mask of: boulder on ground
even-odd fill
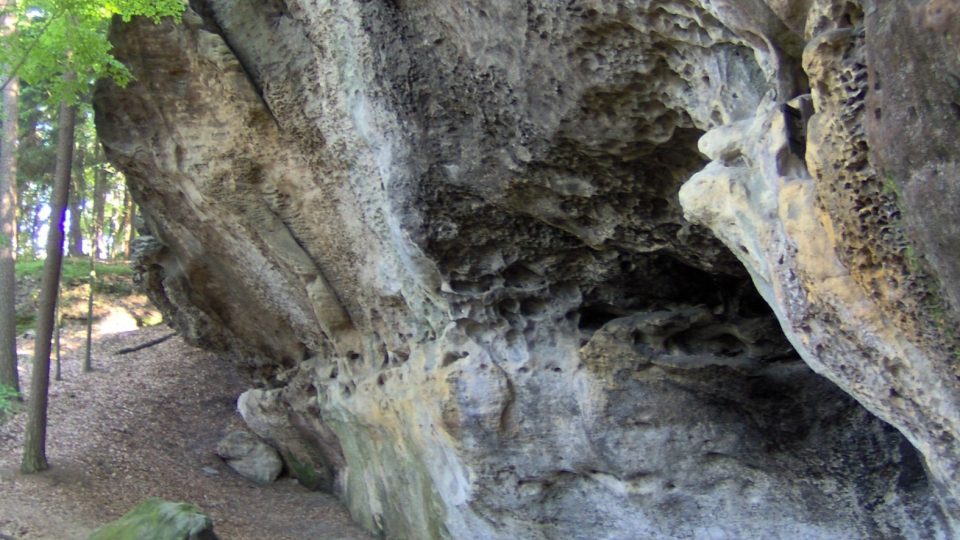
[[[217,540],[218,538],[214,532],[212,520],[201,512],[199,508],[190,504],[165,501],[158,498],[152,498],[145,501],[119,519],[103,526],[93,532],[87,540]]]
[[[283,468],[283,462],[276,450],[250,433],[242,431],[235,431],[230,433],[218,443],[217,454],[235,471],[243,477],[259,484],[267,484],[274,481],[279,475]]]

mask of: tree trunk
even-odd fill
[[[32,225],[29,233],[30,237],[30,246],[29,257],[34,258],[38,256],[39,252],[39,240],[38,236],[42,227],[40,215],[44,205],[42,192],[38,192],[37,201],[32,210]]]
[[[95,259],[101,258],[101,247],[103,235],[107,178],[106,171],[103,167],[104,159],[101,151],[98,155],[98,163],[95,174],[94,199],[94,217],[93,242],[92,253]]]
[[[68,196],[74,140],[75,108],[65,102],[60,105],[60,122],[53,192],[51,198],[51,212],[45,262],[42,276],[31,383],[28,414],[21,471],[28,474],[49,468],[45,455],[51,342],[63,251],[64,231],[63,227]],[[64,77],[72,77],[71,73]]]
[[[15,270],[16,204],[16,155],[18,94],[19,88],[18,81],[14,78],[3,91],[4,112],[6,117],[4,121],[2,147],[0,151],[0,384],[7,386],[19,391],[19,381],[16,350],[16,293]]]
[[[58,297],[56,306],[54,342],[55,358],[55,381],[62,381],[62,368],[61,345],[61,332],[62,316],[60,292],[60,287],[58,287]]]
[[[25,256],[30,247],[29,242],[23,242],[29,233],[28,229],[29,227],[24,217],[30,215],[30,210],[33,206],[28,203],[27,198],[18,186],[14,186],[14,192],[17,198],[17,208],[15,212],[17,223],[16,222],[17,232],[16,241],[14,242],[16,250],[14,254],[15,259],[21,256]]]
[[[84,180],[83,176],[84,164],[84,153],[82,150],[75,153],[74,168],[72,180],[73,188],[70,194],[69,203],[70,224],[68,236],[68,254],[72,257],[83,257],[84,255],[81,223],[84,192]]]
[[[18,392],[20,391],[16,349],[16,316],[15,312],[16,298],[15,266],[16,226],[16,157],[19,92],[19,80],[13,77],[3,90],[2,94],[3,110],[3,129],[0,141],[0,385],[11,387]],[[2,32],[12,31],[12,18],[4,18]]]
[[[116,244],[118,247],[114,253],[115,258],[122,258],[129,259],[130,251],[130,243],[132,235],[133,221],[133,204],[131,194],[128,186],[124,182],[123,186],[124,190],[123,217],[122,226],[118,233]]]
[[[124,258],[129,261],[131,259],[132,249],[132,245],[136,237],[137,231],[136,223],[137,215],[137,207],[131,194],[129,210],[130,222],[130,226],[127,240],[125,244],[125,249]]]
[[[89,285],[86,326],[86,343],[84,359],[82,368],[84,372],[88,372],[92,371],[92,339],[94,312],[94,291],[96,279],[96,275],[95,266],[96,260],[91,251],[90,264]]]

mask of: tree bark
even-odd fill
[[[32,209],[31,228],[29,232],[30,245],[29,248],[29,258],[36,258],[39,253],[38,236],[41,229],[41,220],[40,215],[44,205],[43,201],[44,191],[42,188],[37,192],[36,203]]]
[[[62,380],[62,368],[61,345],[61,329],[62,319],[60,291],[58,289],[58,297],[55,312],[55,329],[54,338],[55,364],[55,374],[54,378],[57,382]]]
[[[76,108],[65,102],[60,105],[60,124],[54,180],[54,187],[51,199],[51,212],[45,262],[42,276],[34,355],[27,422],[21,472],[30,473],[47,469],[46,448],[47,415],[51,342],[63,251],[65,212],[68,198],[74,140],[74,131]],[[73,77],[71,73],[64,77]]]
[[[115,258],[122,257],[129,260],[130,254],[130,243],[132,238],[133,220],[133,203],[128,185],[123,184],[124,190],[123,215],[122,226],[120,230],[116,242],[117,248],[114,253]]]
[[[72,179],[73,188],[69,198],[69,205],[70,223],[68,237],[68,254],[72,257],[83,257],[84,255],[81,223],[84,192],[83,186],[84,180],[83,176],[84,164],[84,153],[82,150],[75,153],[74,168]]]
[[[14,76],[2,91],[3,113],[3,129],[0,141],[0,384],[20,391],[16,349],[16,312],[15,250],[17,230],[16,221],[16,153],[18,137],[17,133],[19,105],[19,81]],[[4,17],[2,32],[7,33],[12,32],[13,24],[12,17]]]
[[[103,166],[105,158],[100,151],[98,154],[98,164],[95,171],[94,202],[94,221],[92,254],[95,259],[101,258],[101,247],[103,235],[107,178],[106,172]]]
[[[125,246],[124,258],[129,261],[131,259],[132,249],[132,245],[137,235],[136,218],[137,220],[137,208],[136,204],[133,200],[132,194],[131,193],[129,210],[130,224],[127,240]]]
[[[92,365],[92,339],[94,312],[94,299],[96,279],[96,273],[95,266],[96,260],[93,252],[91,252],[90,260],[89,285],[86,324],[86,338],[84,358],[82,366],[83,372],[89,372],[93,370]]]

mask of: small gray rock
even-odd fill
[[[283,469],[283,463],[277,451],[250,433],[241,431],[236,431],[230,433],[218,443],[217,454],[235,471],[242,476],[259,484],[267,484],[274,481]]]

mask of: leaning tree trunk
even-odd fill
[[[74,140],[75,108],[64,101],[60,106],[59,116],[60,123],[49,229],[41,286],[30,394],[29,413],[27,422],[21,471],[25,473],[37,472],[48,468],[45,452],[51,342],[63,251],[65,209],[67,204]]]
[[[2,93],[3,111],[4,116],[2,136],[0,140],[0,385],[10,387],[19,392],[19,381],[16,350],[16,317],[15,313],[16,297],[15,270],[16,216],[16,157],[19,90],[19,80],[14,77],[9,80]],[[12,31],[12,19],[6,17],[3,23],[3,32]]]

